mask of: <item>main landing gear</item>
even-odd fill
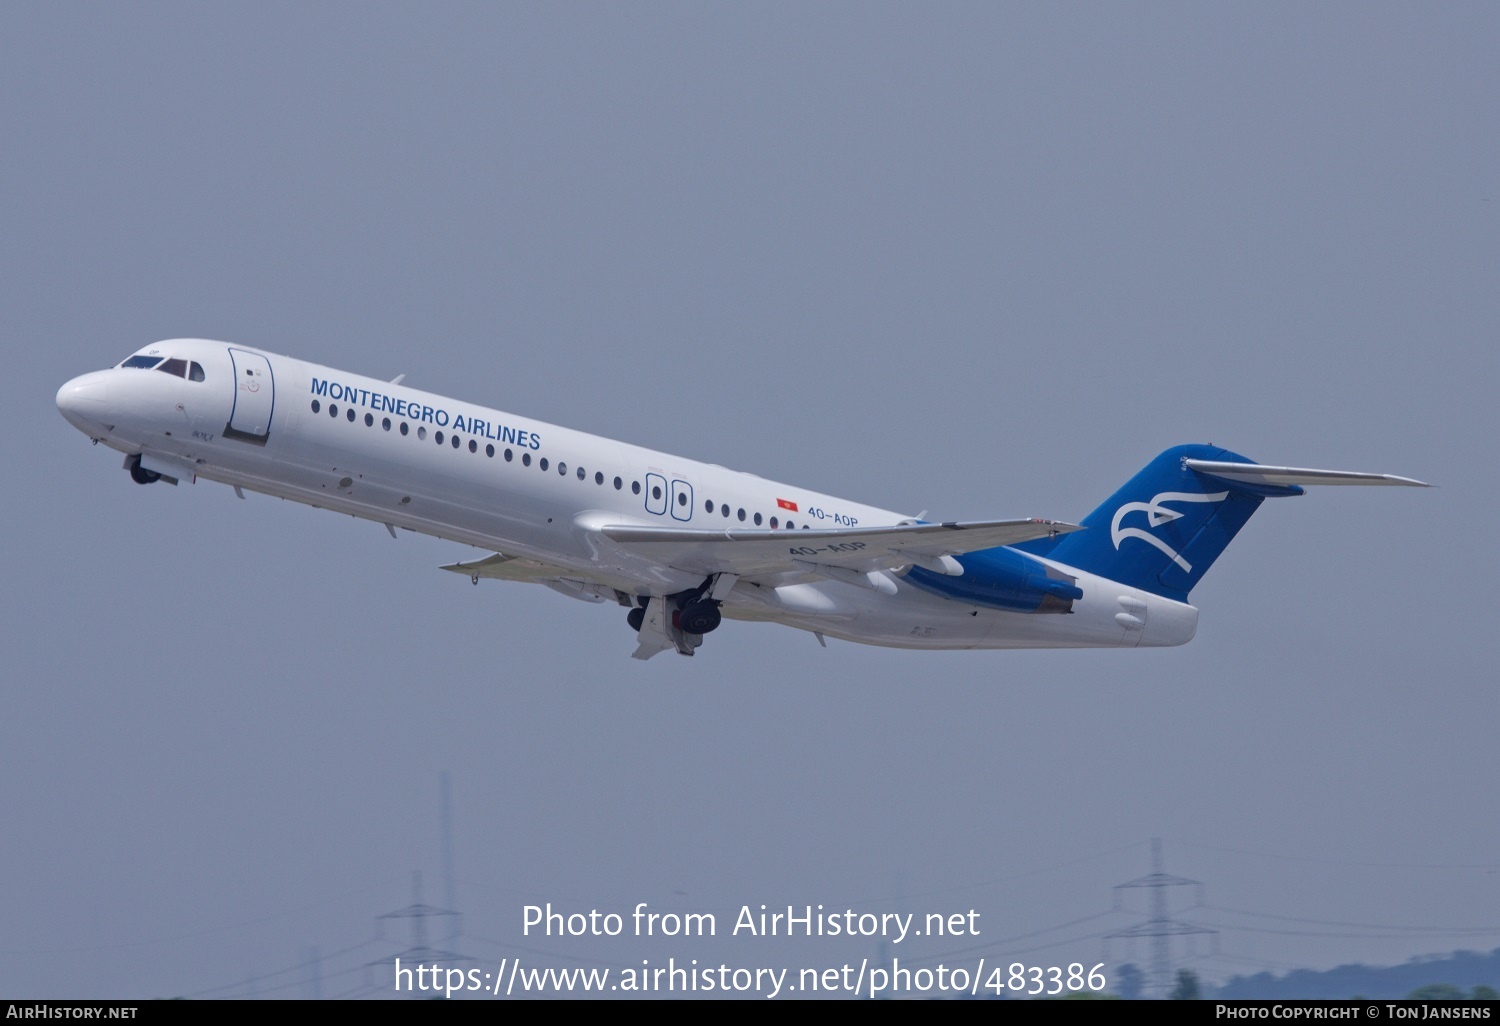
[[[670,595],[635,596],[636,607],[630,610],[627,616],[628,623],[637,632],[638,646],[632,658],[647,660],[659,652],[674,649],[681,655],[691,656],[703,641],[703,636],[715,630],[722,621],[721,604],[735,586],[739,576],[720,572],[708,577],[697,587]],[[630,595],[621,596],[621,602],[630,602]]]
[[[722,621],[719,602],[708,595],[715,578],[709,577],[699,587],[667,596],[666,601],[672,612],[672,626],[686,634],[706,635],[719,627]],[[629,611],[627,621],[632,629],[639,632],[644,622],[649,595],[636,599],[641,604]]]
[[[705,635],[713,631],[720,625],[722,618],[718,602],[711,599],[698,599],[689,603],[682,608],[677,617],[678,626],[684,631],[691,634]]]

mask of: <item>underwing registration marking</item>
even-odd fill
[[[789,554],[796,556],[809,556],[827,553],[842,553],[857,552],[866,548],[866,543],[858,541],[848,541],[850,542],[832,543],[823,547],[801,546],[789,547]]]

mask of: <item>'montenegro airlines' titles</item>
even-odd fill
[[[623,606],[641,660],[670,649],[691,656],[723,618],[780,623],[827,637],[900,648],[943,649],[1173,646],[1192,640],[1199,615],[1188,594],[1264,499],[1298,495],[1313,484],[1422,486],[1422,482],[1389,475],[1261,465],[1215,445],[1180,445],[1161,453],[1078,524],[1032,519],[937,523],[408,388],[248,347],[201,339],[175,339],[149,345],[111,369],[81,375],[58,390],[58,409],[83,434],[124,454],[124,466],[137,483],[214,481],[339,512],[481,548],[492,554],[442,567],[466,576],[543,584],[575,599]]]
[[[313,376],[309,390],[313,396],[324,396],[333,401],[343,401],[352,406],[363,407],[379,413],[388,413],[420,423],[427,423],[495,441],[505,442],[534,450],[541,449],[540,437],[528,431],[515,429],[474,417],[467,418],[461,413],[451,415],[447,409],[367,390],[356,386],[327,381]]]

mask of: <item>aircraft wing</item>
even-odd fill
[[[1035,519],[1002,521],[920,524],[884,527],[799,530],[699,530],[649,526],[607,525],[598,529],[604,536],[629,551],[675,569],[706,575],[723,573],[746,577],[784,573],[834,571],[869,572],[916,564],[948,575],[963,572],[953,555],[1081,530],[1078,525]]]
[[[439,568],[467,576],[537,583],[569,576],[570,572],[560,567],[534,560],[497,554],[473,562],[444,565]]]
[[[608,584],[573,570],[535,560],[496,553],[480,560],[443,565],[441,569],[471,577],[477,582],[480,577],[484,578],[543,584],[567,596],[590,602],[600,602],[618,598],[618,593]]]

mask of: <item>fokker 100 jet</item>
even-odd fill
[[[177,339],[149,345],[113,368],[82,375],[61,386],[56,401],[66,419],[94,441],[124,453],[124,465],[136,483],[214,481],[343,513],[481,548],[494,554],[442,567],[471,578],[540,583],[576,599],[620,604],[637,638],[636,659],[671,649],[689,656],[722,620],[769,621],[852,642],[920,649],[1175,646],[1193,639],[1199,615],[1188,594],[1265,498],[1301,495],[1305,485],[1423,485],[1391,475],[1267,466],[1215,446],[1183,445],[1163,451],[1079,524],[1035,519],[937,523],[499,411],[244,346],[199,339]]]

